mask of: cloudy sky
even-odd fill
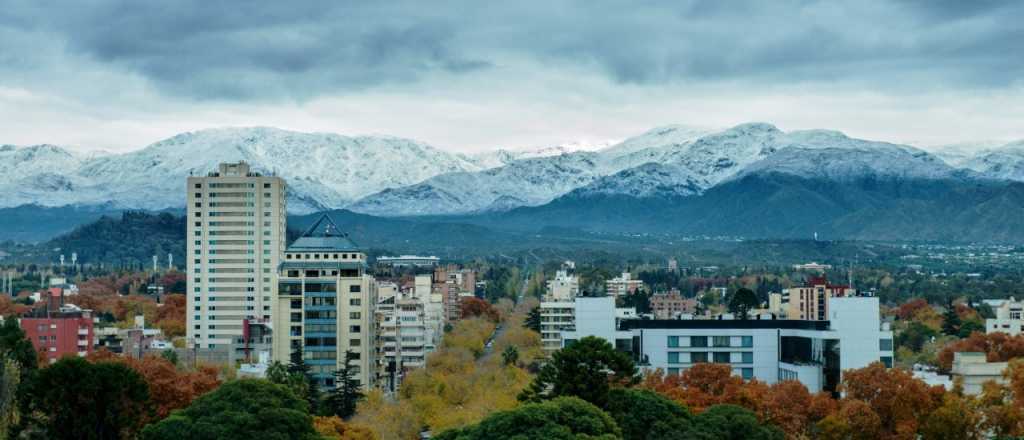
[[[769,121],[783,129],[832,128],[860,137],[923,144],[1024,139],[1024,2],[946,1],[717,1],[357,2],[75,1],[56,6],[47,2],[12,0],[0,10],[0,143],[26,144],[53,143],[85,149],[131,150],[180,132],[220,126],[266,125],[298,130],[361,134],[383,133],[419,139],[442,148],[464,151],[621,139],[667,123],[719,128],[747,121]]]

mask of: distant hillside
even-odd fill
[[[79,261],[85,263],[139,263],[149,266],[153,255],[157,255],[162,262],[166,262],[167,253],[172,253],[176,262],[184,262],[186,225],[183,217],[167,213],[156,214],[141,212],[125,212],[119,216],[104,216],[95,222],[76,228],[71,232],[39,245],[38,250],[43,254],[38,257],[64,253],[69,260],[72,252],[77,253]]]
[[[828,179],[807,179],[786,174],[766,173],[750,175],[719,185],[698,196],[684,197],[637,197],[597,194],[564,196],[544,206],[518,209],[503,214],[459,219],[497,228],[527,232],[554,226],[610,233],[655,233],[717,236],[722,235],[772,239],[809,238],[816,232],[824,239],[861,240],[1023,243],[1024,239],[1024,184],[1018,182],[970,181],[955,179],[914,179],[864,178],[839,181]]]
[[[92,222],[104,216],[118,216],[124,211],[103,206],[87,207],[68,206],[60,207],[47,207],[36,205],[23,205],[18,207],[8,208],[0,208],[0,241],[12,240],[19,242],[41,242],[71,231],[78,226]]]

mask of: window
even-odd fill
[[[676,364],[680,363],[679,357],[680,353],[678,352],[669,352],[668,355],[668,363],[671,364]]]
[[[707,347],[708,343],[707,336],[690,336],[691,347]]]
[[[753,363],[753,353],[751,352],[743,352],[741,353],[742,357],[742,363]]]
[[[753,369],[751,368],[742,368],[741,371],[741,375],[743,379],[748,380],[753,379]]]
[[[676,348],[679,347],[679,337],[677,336],[668,336],[668,347],[672,348]]]
[[[730,352],[716,352],[712,354],[714,363],[730,363]]]
[[[668,368],[668,375],[672,376],[673,375],[679,375],[680,373],[680,368]]]
[[[361,345],[361,339],[350,339],[349,344],[350,347],[360,347]]]
[[[350,312],[349,318],[353,320],[357,320],[361,319],[361,313],[359,312]]]
[[[886,368],[892,368],[892,357],[890,356],[884,356],[880,357],[881,362],[885,365]]]
[[[748,348],[753,346],[753,337],[751,336],[742,336],[741,339],[741,347],[745,347]]]
[[[264,183],[263,186],[265,188],[270,188],[271,186],[271,184],[269,183]]]
[[[708,352],[694,352],[690,353],[691,359],[691,363],[704,363],[708,362]]]
[[[359,285],[351,285],[349,288],[349,292],[352,293],[360,293],[361,291],[361,286]]]
[[[730,336],[713,336],[713,347],[730,347]]]
[[[892,351],[893,349],[893,343],[892,339],[880,339],[880,350],[883,351]]]
[[[361,326],[357,325],[353,325],[349,327],[350,334],[351,333],[360,333],[361,331]]]
[[[300,312],[294,312],[290,314],[290,322],[301,322],[302,320],[302,313]]]

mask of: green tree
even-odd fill
[[[612,389],[609,393],[606,410],[621,428],[624,440],[654,440],[684,438],[691,426],[692,415],[685,407],[663,396],[648,390],[628,389]]]
[[[301,346],[295,346],[290,354],[290,361],[288,367],[288,372],[293,378],[288,380],[291,382],[297,382],[297,378],[304,378],[306,383],[305,391],[304,395],[298,395],[306,399],[309,404],[311,412],[315,414],[318,409],[321,397],[319,385],[317,381],[312,374],[312,368],[305,362],[303,351]]]
[[[686,438],[726,440],[782,440],[786,437],[782,430],[774,426],[761,424],[755,413],[742,407],[734,405],[716,405],[710,407],[693,420],[693,425]]]
[[[0,352],[4,353],[19,365],[23,380],[28,373],[36,369],[38,365],[37,353],[32,344],[26,337],[24,332],[19,325],[17,319],[10,318],[3,320],[3,326],[0,326]]]
[[[938,335],[936,331],[929,327],[917,321],[913,321],[908,324],[906,328],[898,333],[896,339],[896,344],[902,347],[906,347],[915,352],[920,352],[925,343],[929,342],[932,338]]]
[[[588,336],[552,354],[551,360],[543,366],[535,379],[519,396],[520,401],[537,401],[563,396],[575,396],[604,408],[612,384],[631,385],[639,381],[636,367],[627,354],[615,350],[608,342],[601,338]]]
[[[517,347],[513,345],[508,345],[502,353],[503,361],[505,365],[510,365],[514,366],[518,362],[519,356],[519,352]]]
[[[524,327],[532,330],[538,333],[540,333],[541,320],[540,307],[536,306],[530,310],[524,322]]]
[[[21,378],[20,366],[11,358],[7,357],[4,353],[0,353],[0,439],[4,439],[8,438],[8,434],[13,426],[18,423],[17,393]]]
[[[166,349],[161,352],[160,355],[163,358],[167,360],[177,367],[179,360],[177,352],[171,349]]]
[[[959,316],[956,312],[955,306],[951,303],[949,303],[944,314],[943,315],[942,330],[944,334],[955,336],[959,334],[961,323]]]
[[[335,387],[328,396],[326,401],[326,405],[331,414],[346,420],[355,414],[357,403],[365,397],[355,376],[355,372],[351,364],[354,360],[355,353],[351,350],[345,351],[343,367],[335,372]]]
[[[142,426],[143,420],[153,412],[148,387],[143,377],[125,364],[117,362],[105,362],[91,363],[82,358],[67,357],[37,372],[32,377],[25,394],[29,399],[27,411],[37,415],[37,423],[51,439],[84,439],[89,440],[134,438]]]
[[[728,308],[729,311],[737,315],[742,319],[747,319],[749,310],[756,309],[759,305],[759,303],[755,292],[747,288],[741,288],[734,292],[729,301]]]
[[[445,431],[434,438],[438,440],[482,440],[505,439],[540,440],[616,440],[621,438],[620,431],[610,416],[591,404],[580,399],[572,397],[561,397],[550,401],[527,404],[512,410],[493,413],[476,425]]]
[[[984,324],[977,320],[971,319],[962,322],[957,335],[961,338],[966,338],[970,336],[973,332],[978,332],[985,333],[986,331]]]
[[[310,440],[320,439],[313,427],[308,404],[285,387],[264,380],[250,379],[241,379],[224,384],[214,391],[199,398],[186,408],[157,423],[147,426],[142,433],[143,440],[204,440],[227,439],[267,440],[289,439]]]

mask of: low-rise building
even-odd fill
[[[1024,313],[1024,302],[1018,301],[1012,297],[1008,300],[1000,301],[997,306],[992,308],[996,318],[986,319],[986,333],[1002,332],[1011,335],[1017,335],[1024,332],[1024,319],[1021,318]]]
[[[619,276],[606,281],[606,292],[608,296],[615,297],[629,295],[634,293],[639,289],[643,287],[643,280],[632,278],[632,274],[628,272],[624,272]]]
[[[1006,383],[1003,373],[1009,362],[988,362],[985,353],[977,352],[956,352],[954,356],[951,373],[953,380],[960,379],[965,395],[978,395],[982,393],[984,382],[993,381],[1002,384]]]
[[[773,319],[768,315],[758,315],[758,319],[689,319],[663,320],[619,319],[613,311],[614,305],[602,304],[603,312],[589,313],[584,321],[577,312],[578,323],[572,330],[562,331],[563,346],[585,336],[599,336],[613,343],[618,349],[630,352],[644,370],[660,369],[668,374],[678,374],[697,363],[720,363],[730,365],[734,374],[747,379],[756,379],[771,384],[783,380],[799,380],[812,392],[823,391],[836,392],[843,371],[864,367],[874,362],[881,362],[891,367],[893,357],[892,334],[887,325],[880,321],[878,299],[871,297],[829,298],[829,320],[787,320]]]
[[[677,319],[682,316],[692,314],[696,312],[698,303],[696,299],[683,297],[677,288],[670,291],[658,293],[651,296],[649,301],[651,310],[653,312],[655,319]]]
[[[557,302],[562,301],[570,301],[579,295],[580,291],[579,282],[579,278],[567,269],[557,270],[555,277],[547,282],[547,291],[545,295],[545,300]]]
[[[65,356],[85,356],[92,352],[95,339],[92,315],[91,311],[81,309],[73,305],[62,306],[56,311],[45,310],[38,316],[20,318],[19,323],[26,336],[32,343],[35,349],[45,357],[49,363],[53,363]]]

